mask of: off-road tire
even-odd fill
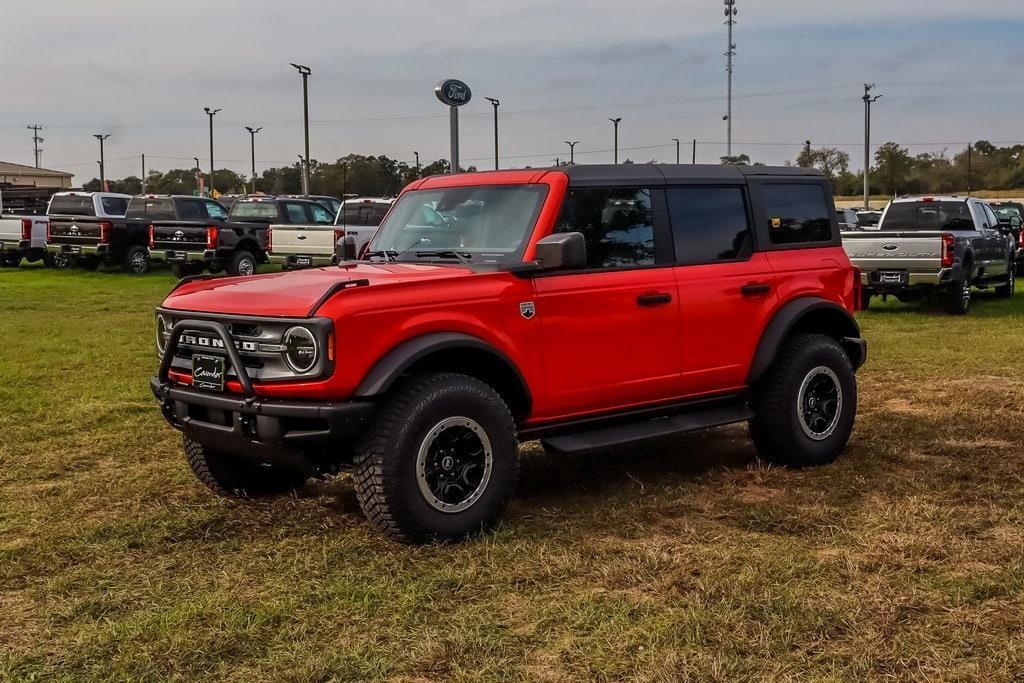
[[[946,302],[948,311],[953,314],[958,315],[964,315],[968,313],[970,307],[971,297],[971,285],[969,279],[952,282],[946,294]]]
[[[1002,298],[1009,298],[1013,296],[1015,292],[1015,286],[1016,276],[1014,263],[1011,261],[1008,265],[1008,273],[1006,283],[998,286],[994,288],[996,295]]]
[[[752,399],[753,417],[750,421],[750,433],[761,458],[767,462],[794,467],[806,467],[826,464],[835,460],[843,451],[852,431],[856,412],[857,394],[856,378],[849,358],[837,340],[824,334],[798,334],[789,338],[770,367],[754,388]],[[823,366],[832,372],[839,384],[842,400],[834,428],[823,438],[816,440],[807,435],[801,425],[799,397],[801,386],[810,375]]]
[[[139,245],[135,245],[128,248],[122,259],[122,269],[127,273],[134,275],[140,275],[144,274],[148,271],[149,263],[149,255],[148,250],[144,247]]]
[[[243,458],[214,451],[185,436],[183,440],[185,455],[190,468],[198,480],[217,495],[228,497],[246,498],[279,495],[302,486],[306,479],[305,475],[299,471],[275,465],[261,465]]]
[[[250,251],[243,249],[239,249],[233,253],[227,265],[226,270],[228,274],[233,276],[250,275],[255,275],[259,263],[258,258]]]
[[[382,406],[356,447],[354,458],[354,485],[359,504],[369,520],[389,537],[407,543],[458,541],[490,529],[498,518],[514,490],[518,475],[518,443],[515,422],[508,406],[493,387],[473,377],[455,373],[431,373],[412,378],[395,389]],[[456,512],[440,511],[430,504],[419,488],[417,470],[417,456],[433,430],[444,419],[457,416],[473,419],[489,438],[492,455],[490,476],[478,498],[466,509]]]

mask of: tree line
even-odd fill
[[[885,142],[876,150],[869,180],[871,194],[897,195],[923,193],[946,193],[976,189],[1004,190],[1024,187],[1024,145],[1000,147],[983,140],[952,154],[947,151],[911,155],[908,148],[895,142]],[[442,158],[419,168],[383,155],[375,156],[351,154],[331,162],[310,161],[310,194],[340,197],[347,195],[386,197],[396,195],[403,187],[417,178],[449,172],[449,163]],[[806,147],[795,160],[786,164],[819,169],[829,178],[837,195],[854,196],[863,192],[863,175],[849,170],[850,154],[833,147]],[[162,194],[192,194],[198,186],[195,168],[148,172],[144,191]],[[255,183],[256,191],[272,194],[293,194],[301,192],[301,167],[297,164],[265,169]],[[252,190],[251,179],[228,169],[217,169],[214,175],[214,187],[221,193],[244,193]],[[107,181],[111,191],[138,194],[144,189],[139,176]],[[752,164],[749,155],[721,157],[722,164]],[[82,187],[89,191],[100,190],[100,180],[92,179]]]

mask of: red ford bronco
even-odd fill
[[[245,277],[185,278],[156,311],[156,345],[163,362],[151,385],[168,422],[183,433],[187,459],[195,475],[217,494],[247,496],[281,493],[312,478],[351,468],[357,497],[366,515],[390,537],[409,542],[461,539],[493,524],[517,482],[519,442],[539,439],[548,451],[568,453],[732,423],[749,422],[753,443],[765,461],[800,467],[830,462],[843,451],[855,419],[857,390],[854,372],[866,359],[866,347],[853,315],[861,281],[843,250],[829,185],[816,171],[797,168],[672,165],[595,165],[440,176],[418,180],[405,189],[360,258],[319,269]]]

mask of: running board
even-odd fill
[[[542,440],[544,446],[559,453],[571,453],[630,443],[643,440],[725,425],[749,420],[753,414],[749,405],[745,402],[629,423],[550,437]]]

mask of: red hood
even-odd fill
[[[350,268],[331,267],[276,273],[246,277],[219,278],[188,283],[171,293],[163,303],[164,307],[190,311],[247,315],[304,317],[333,285],[349,281],[367,280],[370,286],[401,283],[420,280],[462,277],[473,274],[469,268],[453,265],[401,264],[396,263],[382,264],[362,263]]]

